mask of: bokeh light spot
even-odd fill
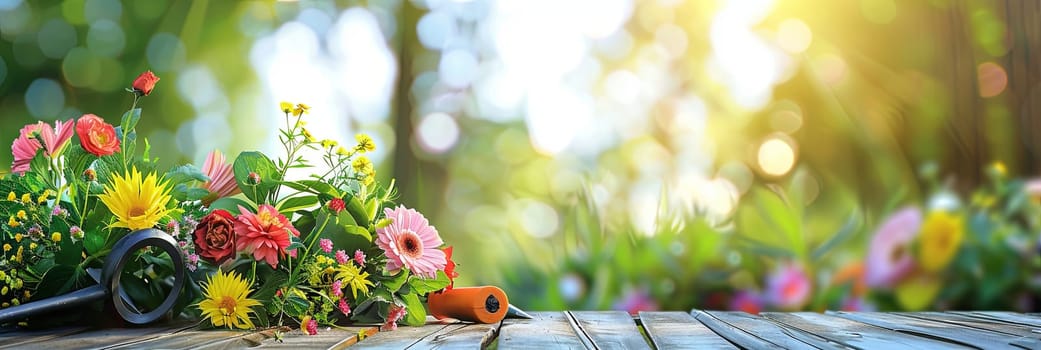
[[[125,46],[125,34],[118,24],[109,20],[99,20],[91,25],[87,35],[86,43],[88,48],[96,54],[105,57],[115,57],[122,53]]]
[[[980,96],[986,98],[997,96],[1001,94],[1006,89],[1008,82],[1007,73],[1003,67],[993,62],[984,62],[979,65],[977,70],[979,91]]]
[[[758,162],[761,169],[765,174],[772,176],[781,176],[786,174],[793,168],[795,161],[795,152],[792,146],[787,142],[777,137],[771,137],[761,144],[758,151]]]
[[[439,50],[444,49],[446,44],[457,35],[458,29],[454,17],[446,11],[432,11],[421,18],[417,24],[417,34],[421,44],[425,47],[432,50]]]
[[[523,199],[517,201],[517,215],[510,215],[520,221],[520,225],[527,234],[537,238],[547,238],[556,233],[559,225],[559,219],[558,214],[554,208],[540,201],[532,199]]]
[[[160,73],[166,72],[178,68],[184,64],[187,55],[185,46],[181,40],[175,35],[168,33],[158,33],[152,37],[146,49],[146,53],[151,70]]]
[[[457,123],[452,117],[447,114],[438,112],[426,115],[419,124],[417,130],[417,136],[419,145],[426,151],[435,154],[440,154],[452,148],[458,140],[460,132]]]
[[[96,56],[88,49],[82,47],[78,47],[69,51],[62,64],[62,69],[63,75],[66,81],[73,86],[78,87],[91,87],[97,82],[101,72],[101,68]]]
[[[62,15],[69,24],[81,25],[86,23],[84,12],[85,0],[64,0],[61,6]]]
[[[801,20],[794,18],[790,18],[781,22],[778,27],[777,34],[777,41],[779,46],[786,51],[793,54],[798,54],[803,52],[809,47],[812,42],[812,33],[809,27]]]
[[[862,13],[867,20],[877,24],[887,24],[893,21],[897,13],[896,5],[894,0],[860,0],[860,5]]]
[[[29,6],[23,5],[18,1],[14,1],[11,8],[0,12],[0,34],[9,39],[15,37],[23,31],[32,18],[32,12]]]
[[[29,86],[25,94],[25,104],[30,114],[37,119],[48,120],[52,120],[58,117],[58,114],[65,108],[65,96],[60,85],[55,81],[50,79],[40,78],[33,81]]]
[[[37,38],[41,51],[47,58],[60,59],[72,48],[77,44],[77,34],[75,29],[70,25],[64,21],[59,19],[51,19],[42,26],[37,34]]]
[[[84,17],[87,23],[93,23],[100,20],[106,19],[119,22],[122,12],[122,5],[119,0],[87,0],[84,7]]]
[[[478,63],[476,58],[470,51],[462,49],[457,49],[446,52],[441,58],[439,68],[439,76],[442,82],[447,85],[454,88],[463,88],[469,85],[478,76]]]
[[[835,54],[827,53],[817,57],[814,61],[818,74],[823,81],[830,86],[834,87],[846,80],[848,68],[845,60]]]

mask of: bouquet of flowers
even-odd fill
[[[368,135],[357,134],[354,145],[341,146],[334,140],[317,141],[306,128],[307,104],[280,103],[285,122],[278,135],[286,153],[275,161],[260,152],[243,152],[231,161],[215,149],[200,168],[188,164],[161,171],[146,139],[139,153],[135,129],[142,116],[138,103],[152,92],[159,78],[147,71],[132,83],[133,104],[117,125],[108,124],[104,118],[89,113],[75,120],[31,124],[21,129],[11,148],[15,159],[10,173],[0,180],[0,209],[3,255],[0,259],[0,307],[9,307],[72,291],[92,283],[88,270],[99,267],[118,240],[134,231],[156,228],[168,233],[178,242],[186,266],[174,266],[165,252],[152,248],[137,250],[122,271],[121,286],[138,309],[155,309],[173,287],[168,281],[177,269],[188,269],[189,280],[174,308],[174,315],[206,318],[213,326],[243,329],[295,322],[308,334],[315,334],[318,326],[346,322],[383,322],[385,329],[395,329],[397,324],[422,325],[426,320],[425,295],[451,287],[456,274],[451,247],[446,247],[436,230],[420,212],[394,204],[394,183],[384,186],[377,181],[373,163],[364,155],[377,147]],[[307,150],[320,153],[325,166],[320,172],[303,154]],[[316,170],[304,179],[287,179],[289,169]]]

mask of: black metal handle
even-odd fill
[[[111,297],[116,310],[125,321],[135,324],[146,324],[155,321],[171,310],[177,299],[185,282],[185,274],[183,260],[176,243],[170,235],[157,229],[147,229],[133,232],[119,240],[105,260],[99,285],[95,285],[64,294],[0,310],[0,324],[16,322],[32,316],[85,305]],[[160,306],[151,311],[143,313],[127,305],[123,298],[119,282],[123,268],[136,250],[149,246],[160,248],[170,256],[174,269],[174,281],[172,289]]]

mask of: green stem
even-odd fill
[[[104,250],[89,256],[81,263],[77,266],[80,268],[84,268],[91,262],[95,260],[99,259],[104,256],[111,252],[111,249],[107,249],[105,250]]]
[[[316,230],[312,231],[308,238],[311,241],[307,245],[306,249],[302,252],[298,252],[297,256],[307,256],[315,243],[318,241],[318,237],[327,225],[331,217],[327,215],[321,226]],[[290,273],[289,284],[295,284],[295,281],[298,276],[298,270],[302,264],[298,264],[295,268],[291,268]]]

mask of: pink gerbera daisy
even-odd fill
[[[211,179],[203,186],[215,196],[211,201],[221,198],[232,196],[241,192],[236,182],[231,164],[226,163],[226,158],[219,150],[215,150],[207,156],[201,171]]]
[[[890,287],[908,275],[914,269],[914,257],[910,254],[911,249],[910,245],[918,233],[923,221],[921,211],[915,207],[908,207],[893,214],[879,227],[871,241],[868,253],[865,271],[865,280],[868,286],[875,287]]]
[[[256,214],[239,205],[240,214],[236,219],[235,225],[236,237],[236,251],[252,254],[255,260],[267,262],[273,268],[277,268],[279,257],[286,254],[285,250],[291,243],[289,235],[299,236],[299,232],[294,228],[287,218],[278,212],[272,205],[260,205]]]
[[[385,217],[393,220],[391,224],[377,230],[378,237],[376,243],[384,252],[388,259],[387,270],[393,272],[405,266],[417,275],[428,278],[435,278],[437,271],[444,269],[447,263],[445,254],[442,250],[438,249],[443,243],[437,231],[422,214],[414,210],[400,206],[394,209],[385,208]]]

